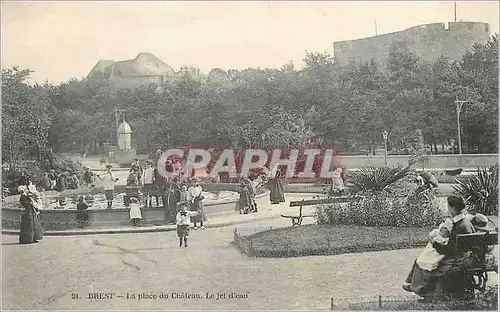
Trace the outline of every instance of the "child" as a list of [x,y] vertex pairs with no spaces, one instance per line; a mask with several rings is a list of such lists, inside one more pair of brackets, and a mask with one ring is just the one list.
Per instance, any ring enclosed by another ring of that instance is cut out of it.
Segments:
[[449,218],[440,224],[438,229],[432,230],[429,234],[429,238],[430,240],[421,255],[417,258],[416,262],[420,268],[427,271],[431,271],[437,268],[439,263],[445,256],[436,251],[433,247],[433,243],[437,243],[443,245],[447,245],[449,240],[449,236],[453,227],[453,221]]
[[176,218],[177,228],[177,232],[179,239],[179,247],[182,247],[182,243],[184,240],[184,247],[187,247],[187,236],[188,238],[190,223],[191,225],[190,217],[198,215],[198,211],[188,211],[189,202],[179,202],[179,207],[180,211],[177,214]]
[[80,196],[77,206],[77,213],[76,218],[80,228],[83,228],[85,224],[88,220],[89,218],[87,208],[88,210],[88,206],[84,201],[84,200],[83,196]]
[[139,203],[138,204],[138,199],[135,197],[131,197],[130,200],[130,209],[129,211],[130,219],[132,222],[133,226],[138,226],[139,223],[142,218],[142,215]]
[[344,183],[342,177],[342,168],[338,167],[333,171],[332,176],[332,189],[337,189],[342,190],[344,187]]

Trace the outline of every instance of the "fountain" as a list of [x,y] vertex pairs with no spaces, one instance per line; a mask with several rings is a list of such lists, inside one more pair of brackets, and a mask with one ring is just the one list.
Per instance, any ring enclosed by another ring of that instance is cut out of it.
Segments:
[[[40,216],[44,230],[59,230],[74,229],[78,227],[76,219],[76,205],[79,197],[83,196],[89,207],[89,225],[93,228],[115,228],[130,225],[127,203],[129,197],[126,192],[126,186],[118,184],[115,188],[115,196],[112,209],[107,209],[106,200],[101,188],[68,190],[61,195],[45,195],[42,199],[43,209]],[[209,219],[211,214],[216,214],[234,211],[235,204],[239,197],[236,188],[221,185],[217,187],[202,184],[203,189],[212,189],[212,191],[203,191],[205,211]],[[19,229],[21,217],[23,210],[19,203],[19,195],[7,196],[2,208],[2,229]],[[163,206],[142,209],[143,219],[143,225],[164,225],[164,215]],[[259,196],[265,196],[262,191]],[[156,204],[155,199],[152,204]]]

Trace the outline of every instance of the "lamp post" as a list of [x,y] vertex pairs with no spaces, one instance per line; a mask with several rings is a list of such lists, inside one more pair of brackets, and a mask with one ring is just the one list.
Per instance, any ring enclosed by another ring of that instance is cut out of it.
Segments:
[[387,168],[388,163],[387,162],[387,143],[388,133],[387,131],[383,131],[382,133],[384,141],[384,153],[385,165]]
[[468,101],[460,101],[458,100],[458,96],[456,96],[455,105],[456,103],[457,119],[457,124],[458,140],[458,144],[459,154],[462,154],[461,135],[460,126],[460,114],[463,104],[470,102]]

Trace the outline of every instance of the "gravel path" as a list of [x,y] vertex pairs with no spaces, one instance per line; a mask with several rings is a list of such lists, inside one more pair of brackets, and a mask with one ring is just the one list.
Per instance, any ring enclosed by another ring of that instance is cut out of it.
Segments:
[[[231,245],[234,226],[190,232],[189,248],[179,248],[176,232],[134,234],[94,235],[63,237],[47,237],[39,244],[17,245],[17,236],[3,236],[2,251],[2,295],[3,309],[81,309],[161,310],[230,309],[329,309],[331,298],[346,298],[382,295],[408,296],[400,287],[414,260],[422,249],[402,250],[381,252],[278,259],[248,258]],[[290,220],[279,218],[238,225],[242,230],[250,232],[265,228],[290,226]],[[88,294],[96,292],[114,293],[113,299],[88,299]],[[180,299],[175,293],[197,295],[202,298]],[[138,294],[156,294],[156,299],[138,299]],[[217,299],[217,292],[225,293],[225,298]],[[492,283],[496,281],[497,276],[493,274],[489,277]],[[168,294],[169,299],[159,298],[161,293]],[[281,204],[273,209],[285,209],[286,204]],[[206,298],[206,293],[213,293],[214,298]],[[135,295],[136,299],[126,299],[127,295]],[[71,294],[77,294],[82,299],[75,299]],[[271,209],[269,205],[260,209]]]

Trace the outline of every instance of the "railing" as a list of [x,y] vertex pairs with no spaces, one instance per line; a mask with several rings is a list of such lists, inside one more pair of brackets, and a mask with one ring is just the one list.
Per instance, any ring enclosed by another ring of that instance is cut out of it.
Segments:
[[339,299],[331,298],[330,307],[331,310],[383,310],[387,309],[394,310],[390,308],[394,305],[392,304],[405,303],[418,302],[419,297],[415,295],[411,296],[385,296],[380,295],[376,296],[366,297],[349,298],[345,298]]
[[251,235],[264,231],[273,229],[270,227],[260,227],[258,228],[235,228],[233,232],[234,237],[233,238],[233,244],[245,254],[250,257],[254,256],[255,252],[253,247],[252,242],[248,237]]

